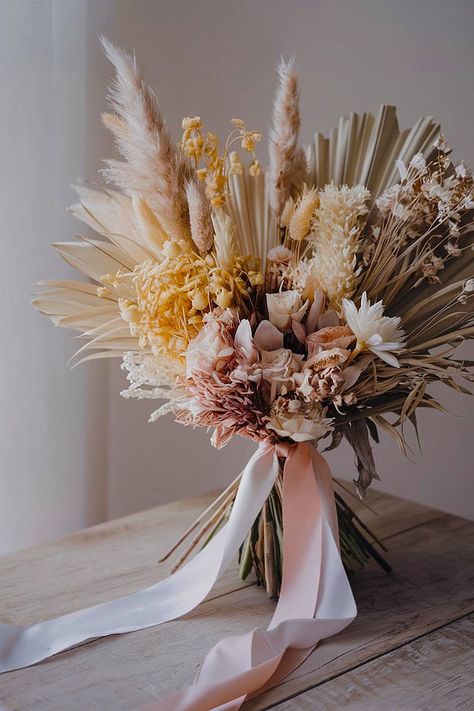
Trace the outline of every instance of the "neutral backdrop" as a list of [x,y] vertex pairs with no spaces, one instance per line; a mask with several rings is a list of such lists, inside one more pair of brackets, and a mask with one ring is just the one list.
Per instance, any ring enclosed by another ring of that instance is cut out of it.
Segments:
[[[98,121],[111,71],[98,45],[100,33],[136,53],[148,79],[155,88],[172,129],[178,137],[181,116],[200,114],[210,129],[225,134],[231,117],[238,116],[267,132],[277,63],[281,55],[295,55],[300,73],[304,140],[309,141],[314,130],[327,130],[348,111],[376,110],[380,102],[398,105],[400,124],[410,126],[420,114],[432,114],[441,122],[457,156],[474,165],[473,115],[474,7],[472,0],[199,0],[4,0],[0,4],[0,203],[2,250],[0,287],[2,291],[0,438],[0,553],[51,538],[86,525],[223,485],[234,477],[254,447],[239,439],[220,452],[211,449],[206,432],[186,430],[167,419],[147,425],[151,404],[121,400],[124,377],[118,365],[95,363],[70,371],[66,362],[78,344],[31,309],[32,283],[42,278],[71,276],[73,272],[56,257],[48,243],[69,238],[83,230],[64,209],[74,197],[69,185],[80,178],[97,183],[101,158],[112,155],[112,144]],[[467,398],[437,391],[455,415],[449,417],[424,411],[420,416],[423,452],[404,460],[392,442],[385,439],[376,451],[381,489],[464,516],[474,517],[472,402]],[[334,474],[351,480],[354,476],[353,454],[343,446],[330,457]]]

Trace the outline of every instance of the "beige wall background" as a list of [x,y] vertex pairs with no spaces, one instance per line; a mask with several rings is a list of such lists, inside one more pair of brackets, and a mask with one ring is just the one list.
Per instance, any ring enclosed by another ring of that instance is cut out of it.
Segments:
[[[225,134],[230,117],[240,116],[266,133],[268,126],[278,57],[295,55],[300,73],[304,140],[310,140],[314,129],[327,130],[348,111],[376,110],[381,102],[398,105],[400,124],[409,125],[421,114],[432,114],[441,121],[455,153],[474,166],[473,116],[474,112],[473,50],[474,4],[471,0],[391,0],[42,0],[11,0],[0,3],[0,157],[2,168],[1,202],[3,253],[2,268],[3,318],[1,361],[3,389],[0,417],[0,553],[92,523],[220,486],[233,478],[254,447],[239,439],[220,452],[211,449],[206,432],[185,430],[170,419],[147,425],[151,404],[125,401],[118,396],[125,379],[117,364],[94,364],[69,372],[65,363],[74,348],[68,334],[55,329],[31,310],[28,301],[30,286],[37,278],[69,275],[47,245],[52,241],[70,238],[79,228],[63,209],[73,197],[67,186],[79,176],[96,181],[101,158],[111,153],[110,141],[98,122],[110,69],[97,46],[100,32],[136,53],[150,83],[155,87],[169,122],[178,137],[181,116],[200,114],[210,129]],[[465,397],[456,397],[446,390],[437,392],[456,416],[420,413],[423,452],[404,459],[391,441],[384,438],[375,451],[383,490],[460,515],[474,517],[472,401]],[[343,446],[330,455],[334,474],[352,480],[355,471],[352,452]]]

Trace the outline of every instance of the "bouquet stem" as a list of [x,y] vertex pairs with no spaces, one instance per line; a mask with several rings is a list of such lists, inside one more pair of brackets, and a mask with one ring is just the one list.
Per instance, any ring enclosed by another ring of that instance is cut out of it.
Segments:
[[[254,569],[258,584],[264,586],[269,597],[278,598],[281,585],[283,561],[282,483],[280,474],[279,478],[240,550],[240,578],[245,580],[253,568]],[[349,577],[362,568],[372,557],[387,573],[392,569],[375,546],[385,549],[340,495],[335,493],[336,507],[338,519],[340,549],[342,561]]]
[[[240,576],[245,581],[253,568],[259,585],[265,587],[269,597],[277,598],[280,592],[283,566],[283,485],[281,470],[269,496],[252,526],[239,552]],[[339,542],[342,561],[349,577],[362,568],[372,557],[387,573],[392,569],[377,549],[386,550],[382,544],[360,519],[341,495],[335,491],[335,498],[339,530]],[[228,520],[235,498],[240,478],[238,476],[193,523],[160,561],[165,560],[187,540],[187,546],[178,558],[172,569],[173,572],[179,568],[197,547],[203,548]]]

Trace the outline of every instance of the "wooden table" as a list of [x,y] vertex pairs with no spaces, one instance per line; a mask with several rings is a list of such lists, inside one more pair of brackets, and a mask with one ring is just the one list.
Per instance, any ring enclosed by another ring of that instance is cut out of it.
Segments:
[[[474,523],[372,491],[367,499],[378,515],[357,506],[361,516],[386,543],[394,572],[389,576],[372,564],[352,581],[360,615],[353,624],[339,635],[321,644],[319,654],[310,658],[282,684],[243,706],[248,711],[275,708],[279,711],[306,710],[449,710],[474,709],[473,659],[474,619]],[[89,643],[32,667],[0,676],[0,709],[40,711],[130,711],[165,693],[179,689],[193,679],[198,664],[210,647],[224,636],[245,631],[269,622],[274,605],[252,581],[240,582],[236,568],[228,570],[205,603],[184,618],[159,627]],[[59,615],[120,596],[150,584],[167,575],[168,566],[156,564],[160,555],[210,501],[210,495],[159,507],[81,531],[57,541],[0,558],[0,621],[22,624]]]

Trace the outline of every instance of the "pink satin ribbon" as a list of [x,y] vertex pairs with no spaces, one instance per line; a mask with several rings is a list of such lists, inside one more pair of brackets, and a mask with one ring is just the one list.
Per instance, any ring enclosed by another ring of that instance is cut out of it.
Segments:
[[267,629],[258,629],[240,636],[222,639],[209,653],[202,664],[194,684],[181,691],[147,705],[141,711],[237,711],[244,701],[279,683],[304,661],[321,639],[334,635],[348,625],[356,615],[356,605],[339,554],[337,520],[330,470],[324,458],[311,446],[305,443],[294,445],[276,445],[276,453],[285,458],[283,485],[284,568],[281,593],[274,615]]

